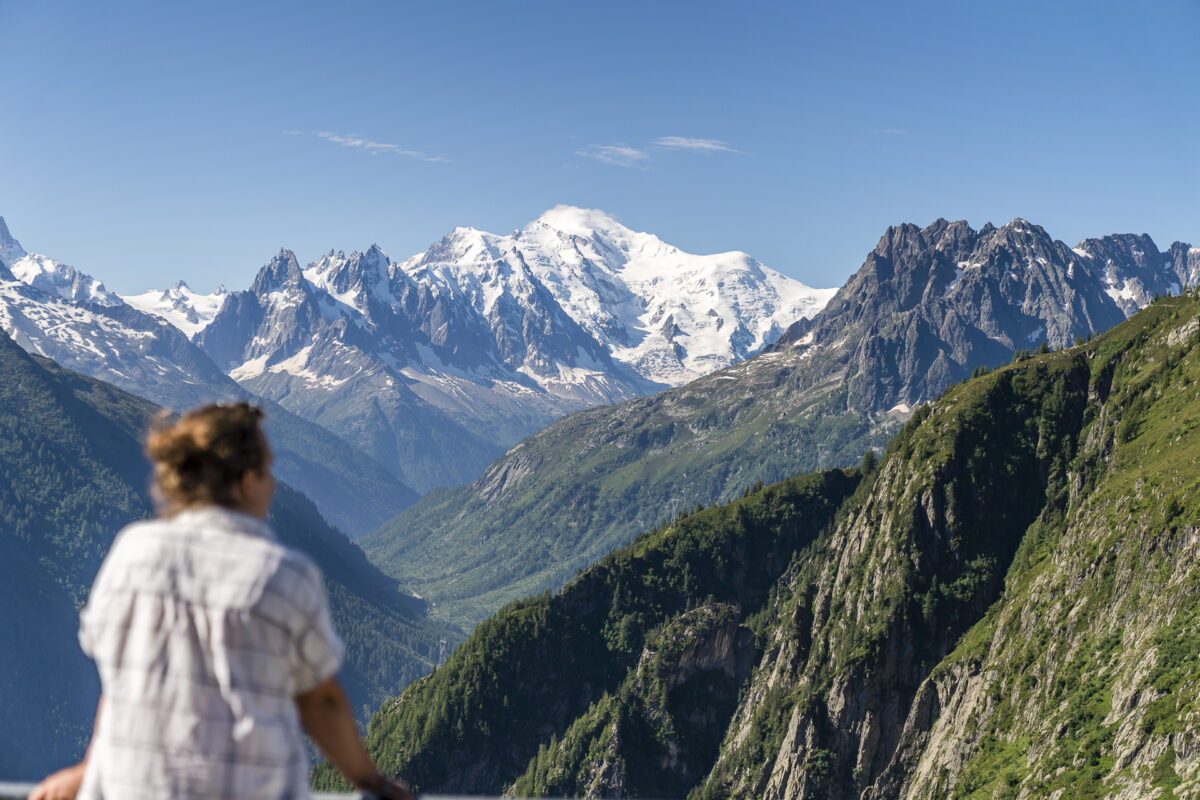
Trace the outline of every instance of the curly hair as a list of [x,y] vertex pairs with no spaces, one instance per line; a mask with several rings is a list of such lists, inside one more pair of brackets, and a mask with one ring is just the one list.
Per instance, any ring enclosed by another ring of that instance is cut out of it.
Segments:
[[169,516],[191,507],[206,505],[237,507],[236,489],[246,472],[260,472],[269,464],[270,450],[261,426],[262,410],[248,403],[207,405],[190,411],[173,421],[166,413],[154,419],[146,438],[146,451],[153,465],[154,475],[153,494],[161,512]]

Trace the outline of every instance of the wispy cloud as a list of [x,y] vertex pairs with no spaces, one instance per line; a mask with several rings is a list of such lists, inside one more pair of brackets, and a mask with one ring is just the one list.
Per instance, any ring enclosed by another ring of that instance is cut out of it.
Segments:
[[644,168],[646,162],[650,161],[650,155],[643,151],[624,145],[590,145],[587,149],[576,151],[576,155],[593,159],[617,166]]
[[672,136],[658,138],[653,144],[663,148],[699,151],[740,153],[741,152],[725,142],[713,139]]
[[427,162],[450,163],[451,159],[438,155],[432,155],[419,151],[407,149],[395,144],[375,141],[351,134],[347,135],[338,134],[328,131],[320,131],[315,135],[319,138],[339,145],[363,150],[374,155],[381,153],[388,153],[413,158]]
[[877,134],[892,136],[903,136],[908,135],[908,131],[903,129],[889,128],[876,131]]

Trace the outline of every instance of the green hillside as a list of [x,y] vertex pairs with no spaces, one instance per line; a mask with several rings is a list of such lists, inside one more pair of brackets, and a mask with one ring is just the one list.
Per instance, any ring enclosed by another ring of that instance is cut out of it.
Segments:
[[858,484],[857,472],[837,470],[793,479],[757,492],[730,506],[695,511],[645,535],[576,578],[554,597],[547,594],[511,604],[478,627],[442,668],[412,686],[371,721],[368,740],[381,768],[398,771],[423,790],[492,793],[519,776],[551,735],[560,736],[593,703],[610,701],[643,653],[644,642],[663,624],[703,603],[723,604],[736,619],[747,619],[764,605],[779,573],[828,526],[836,509]]
[[[371,560],[414,591],[434,601],[440,613],[460,626],[470,627],[511,598],[559,587],[577,571],[641,531],[695,505],[698,499],[726,501],[760,479],[779,480],[795,472],[797,462],[813,470],[823,456],[833,463],[855,463],[868,446],[881,447],[900,423],[884,416],[877,419],[845,408],[844,390],[819,396],[782,413],[770,394],[795,392],[797,388],[762,385],[744,374],[738,390],[743,401],[730,406],[721,372],[672,392],[572,414],[518,444],[473,484],[452,490],[436,489],[386,525],[359,540]],[[687,417],[688,425],[672,422],[675,417]]]
[[[142,454],[141,436],[150,417],[158,410],[153,405],[106,384],[66,370],[45,359],[30,356],[0,332],[0,650],[0,774],[7,779],[30,779],[79,757],[89,732],[99,688],[95,670],[76,644],[77,611],[116,532],[126,523],[153,514],[148,494],[149,468]],[[396,591],[394,583],[368,564],[362,552],[326,523],[303,495],[281,483],[270,519],[285,541],[309,553],[324,570],[338,627],[346,639],[349,660],[341,676],[362,716],[435,664],[442,637],[454,640],[454,632],[425,618],[424,603]]]
[[[386,705],[370,724],[370,746],[381,762],[427,790],[542,795],[725,798],[986,798],[1191,797],[1200,792],[1200,644],[1200,463],[1200,297],[1161,299],[1110,332],[1073,348],[1028,358],[955,385],[938,402],[920,409],[865,473],[821,472],[758,490],[726,506],[691,513],[607,556],[557,593],[509,605],[478,628],[447,664]],[[757,557],[737,549],[749,542],[774,548],[775,557]]]

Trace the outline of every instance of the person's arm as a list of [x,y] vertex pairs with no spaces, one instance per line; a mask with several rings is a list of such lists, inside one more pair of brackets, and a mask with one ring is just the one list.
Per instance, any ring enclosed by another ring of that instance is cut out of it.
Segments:
[[329,761],[358,789],[389,800],[416,800],[403,783],[387,780],[380,774],[366,751],[358,732],[348,699],[335,678],[329,678],[312,689],[299,695],[295,699],[301,725]]
[[[35,786],[27,800],[75,800],[81,786],[91,748],[90,742],[82,760],[76,764],[58,771],[48,776]],[[103,704],[103,697],[101,696],[97,709],[93,727],[93,739],[98,728],[100,715]]]

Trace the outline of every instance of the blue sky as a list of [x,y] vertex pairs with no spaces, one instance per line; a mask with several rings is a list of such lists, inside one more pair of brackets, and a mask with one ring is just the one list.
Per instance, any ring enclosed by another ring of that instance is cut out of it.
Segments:
[[841,285],[889,224],[965,218],[974,226],[1025,217],[1067,242],[1112,232],[1148,232],[1163,248],[1177,238],[1200,245],[1200,111],[1200,2],[877,2],[865,3],[673,2],[99,3],[0,1],[0,74],[5,118],[0,130],[0,213],[27,249],[63,259],[125,293],[186,279],[195,289],[242,288],[281,245],[306,261],[329,249],[363,249],[376,241],[397,261],[423,249],[456,225],[508,233],[559,202],[596,208],[695,253],[738,249],[813,286]]

